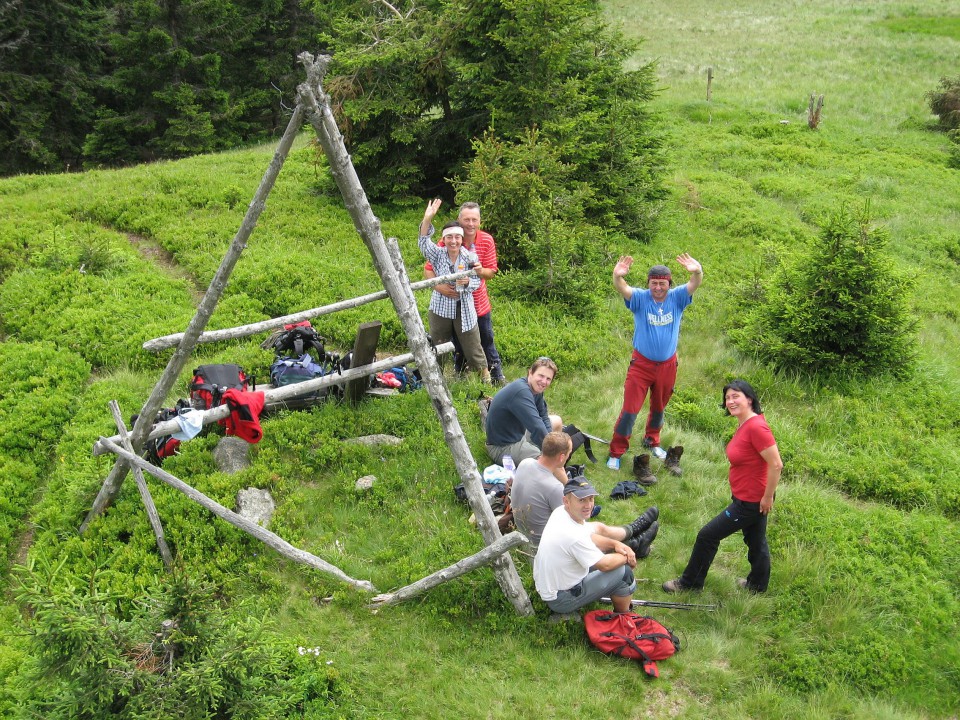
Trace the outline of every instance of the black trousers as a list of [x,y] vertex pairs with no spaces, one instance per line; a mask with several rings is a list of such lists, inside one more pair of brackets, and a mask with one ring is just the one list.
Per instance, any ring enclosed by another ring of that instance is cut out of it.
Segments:
[[703,587],[708,572],[718,550],[721,540],[737,532],[742,532],[744,542],[748,548],[748,559],[751,569],[746,581],[749,589],[759,592],[766,591],[769,581],[771,564],[766,532],[768,515],[760,513],[760,502],[746,502],[733,498],[731,504],[702,528],[699,532],[688,563],[680,578],[681,586],[699,589]]

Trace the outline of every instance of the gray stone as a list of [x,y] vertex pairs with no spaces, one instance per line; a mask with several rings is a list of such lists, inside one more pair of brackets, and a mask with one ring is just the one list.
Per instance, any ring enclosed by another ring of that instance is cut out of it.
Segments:
[[249,467],[249,443],[237,437],[227,436],[220,440],[213,452],[213,457],[220,471],[230,474],[234,474]]
[[238,514],[247,519],[265,528],[267,528],[275,510],[275,503],[268,490],[251,487],[238,491],[236,505]]
[[355,486],[358,491],[363,491],[371,489],[376,481],[376,477],[372,475],[368,475],[359,478],[356,482]]
[[375,434],[373,435],[363,436],[344,440],[344,442],[352,444],[357,444],[369,447],[388,446],[399,446],[403,441],[402,439],[391,435],[383,434]]

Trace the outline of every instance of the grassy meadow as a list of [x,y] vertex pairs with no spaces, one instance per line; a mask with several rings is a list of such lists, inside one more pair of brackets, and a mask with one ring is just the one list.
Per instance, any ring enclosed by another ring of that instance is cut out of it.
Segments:
[[[745,595],[733,581],[746,573],[746,551],[734,536],[723,544],[702,593],[676,599],[720,605],[715,613],[654,609],[649,613],[680,634],[683,651],[660,665],[662,678],[649,683],[637,667],[590,650],[577,623],[550,625],[525,561],[517,559],[537,616],[518,619],[486,568],[408,602],[371,614],[367,596],[279,556],[158,483],[150,485],[184,576],[211,585],[236,626],[262,624],[242,652],[263,648],[324,687],[310,703],[273,716],[319,718],[425,718],[956,719],[960,713],[960,399],[960,171],[947,167],[948,139],[936,130],[923,95],[960,70],[960,7],[951,2],[808,1],[643,3],[609,0],[604,11],[629,35],[644,39],[635,62],[657,61],[663,90],[654,104],[667,132],[670,162],[659,235],[647,246],[603,237],[609,260],[629,252],[642,268],[689,253],[704,264],[705,280],[683,322],[677,392],[668,409],[664,442],[685,446],[682,479],[665,474],[646,498],[602,502],[601,520],[616,525],[657,503],[663,526],[651,556],[638,567],[638,598],[669,599],[658,587],[683,569],[698,528],[724,506],[729,493],[723,448],[734,427],[718,408],[723,382],[743,376],[758,389],[786,465],[769,529],[774,572],[766,595]],[[96,437],[113,433],[107,402],[116,398],[127,417],[141,405],[169,357],[144,354],[141,342],[185,328],[274,152],[266,146],[116,171],[0,180],[0,369],[0,542],[5,588],[0,617],[0,717],[79,717],[49,707],[82,680],[130,659],[101,657],[103,611],[132,623],[168,586],[135,486],[128,481],[113,507],[82,536],[76,531],[111,464],[89,452]],[[428,396],[421,392],[367,402],[358,410],[334,404],[270,417],[250,468],[232,476],[217,471],[211,456],[216,434],[186,443],[163,467],[230,508],[242,487],[266,487],[278,502],[271,530],[386,593],[476,552],[483,544],[451,490],[457,476]],[[899,271],[912,278],[918,367],[907,379],[791,376],[774,372],[737,353],[726,337],[753,288],[817,237],[821,221],[842,207],[864,209],[889,232],[888,251]],[[256,321],[377,290],[380,281],[305,134],[291,154],[211,325],[218,328]],[[498,344],[513,378],[538,354],[552,355],[562,370],[548,396],[551,408],[595,435],[608,436],[618,411],[632,332],[631,318],[613,292],[599,316],[574,324],[560,310],[502,298],[491,283]],[[402,328],[383,301],[314,322],[332,347],[349,347],[358,322],[381,319],[383,349],[403,350]],[[386,236],[398,236],[411,278],[420,274],[414,234],[424,199],[375,208]],[[263,380],[271,359],[257,339],[199,347],[194,362],[237,362]],[[477,464],[486,465],[473,380],[450,386]],[[398,447],[367,449],[341,440],[377,432],[405,438]],[[825,95],[823,122],[815,132],[805,125],[810,93]],[[605,495],[622,476],[598,465],[587,474]],[[28,613],[25,600],[47,594],[58,611]],[[353,482],[366,473],[379,478],[371,492],[358,494]],[[52,648],[69,647],[76,665],[51,662]],[[77,631],[37,635],[53,618]],[[706,100],[706,68],[713,68],[712,99]],[[235,706],[221,716],[257,717]],[[36,700],[39,677],[49,698]],[[194,688],[215,686],[198,675]]]

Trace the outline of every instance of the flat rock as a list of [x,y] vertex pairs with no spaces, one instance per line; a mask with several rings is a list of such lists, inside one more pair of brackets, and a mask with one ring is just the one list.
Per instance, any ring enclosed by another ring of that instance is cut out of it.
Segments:
[[366,475],[358,479],[355,484],[355,488],[359,491],[363,491],[371,489],[377,480],[375,476],[371,475]]
[[226,436],[219,441],[213,452],[213,457],[220,471],[230,474],[234,474],[250,466],[249,453],[250,445],[244,440],[231,436]]
[[398,446],[403,442],[402,438],[397,437],[385,434],[370,435],[347,439],[343,441],[350,444],[357,444],[369,447],[388,446]]
[[236,505],[238,514],[247,519],[265,528],[267,528],[275,510],[275,503],[269,491],[252,487],[238,491]]

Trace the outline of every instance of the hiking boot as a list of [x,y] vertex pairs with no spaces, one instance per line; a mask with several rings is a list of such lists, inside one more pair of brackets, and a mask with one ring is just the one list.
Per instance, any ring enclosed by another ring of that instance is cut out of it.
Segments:
[[741,589],[754,594],[758,594],[762,592],[750,586],[748,582],[747,578],[737,578],[736,583],[737,587]]
[[607,468],[615,471],[619,471],[621,463],[620,458],[609,456],[606,462]]
[[627,532],[626,539],[637,537],[646,530],[658,519],[659,513],[657,506],[652,506],[625,527]]
[[491,375],[488,368],[483,368],[480,372],[480,378],[482,383],[486,385],[492,385]]
[[650,553],[652,544],[659,530],[659,523],[655,520],[647,530],[640,535],[625,542],[635,553],[637,559],[642,559],[647,557]]
[[692,590],[695,589],[682,584],[681,580],[678,578],[676,579],[667,581],[662,584],[662,589],[668,593],[676,593],[688,590]]
[[683,446],[676,446],[668,448],[664,462],[665,467],[674,475],[677,476],[682,476],[682,470],[679,463],[684,450]]
[[657,478],[652,472],[649,467],[650,455],[645,453],[634,457],[633,469],[633,473],[638,483],[645,486],[650,486],[658,482]]

